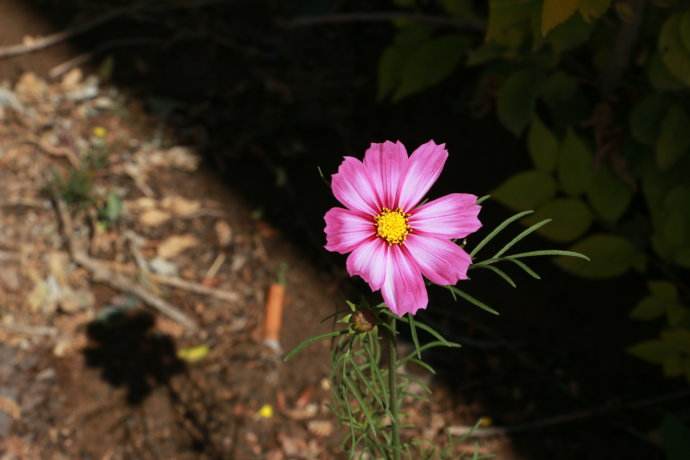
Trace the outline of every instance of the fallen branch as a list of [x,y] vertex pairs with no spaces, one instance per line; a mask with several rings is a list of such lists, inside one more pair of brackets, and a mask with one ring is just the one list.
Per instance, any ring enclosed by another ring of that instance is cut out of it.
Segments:
[[239,296],[235,293],[207,287],[201,284],[184,280],[180,278],[160,275],[156,274],[149,274],[148,276],[153,280],[159,283],[196,293],[211,296],[229,302],[235,302],[239,300]]
[[621,411],[625,409],[637,409],[684,398],[690,397],[690,389],[680,391],[656,397],[639,400],[623,404],[611,405],[573,412],[530,422],[522,424],[501,427],[475,428],[471,426],[452,426],[447,428],[447,433],[452,436],[467,436],[475,438],[480,438],[507,435],[540,429],[564,424],[601,416]]
[[38,148],[49,155],[57,157],[62,157],[67,159],[73,168],[77,169],[80,168],[81,163],[79,159],[73,151],[68,148],[55,146],[51,146],[46,143],[32,137],[23,141],[23,143],[27,144],[32,145]]
[[9,58],[42,50],[58,44],[92,30],[101,25],[123,16],[145,9],[150,12],[154,13],[169,10],[179,10],[196,9],[219,4],[222,4],[224,0],[201,0],[194,2],[184,2],[177,4],[157,8],[152,5],[147,5],[146,3],[136,4],[125,7],[112,10],[81,24],[74,25],[59,32],[36,39],[28,43],[17,44],[4,47],[0,47],[0,59]]
[[36,326],[26,325],[15,323],[10,323],[0,322],[0,328],[6,331],[11,333],[15,333],[23,335],[36,336],[44,336],[53,337],[57,336],[58,332],[56,328],[47,326]]
[[484,32],[484,24],[479,21],[462,20],[440,16],[429,15],[400,12],[373,12],[371,13],[347,13],[298,17],[284,21],[284,25],[290,28],[336,24],[378,22],[387,22],[395,20],[404,20],[429,24],[433,25],[450,27],[467,31],[480,32]]
[[48,74],[51,79],[55,79],[60,77],[76,67],[80,67],[100,54],[104,53],[113,49],[132,46],[153,45],[159,45],[164,42],[160,39],[150,38],[126,38],[128,39],[114,40],[102,44],[92,51],[81,54],[50,69]]
[[191,330],[196,330],[198,327],[195,321],[169,303],[153,294],[140,285],[124,276],[107,268],[105,264],[89,257],[76,243],[74,239],[73,227],[71,217],[65,206],[58,197],[54,197],[54,203],[62,229],[63,235],[66,240],[69,252],[74,262],[90,272],[94,280],[108,285],[117,290],[122,291],[137,297],[146,304]]
[[57,33],[45,36],[34,40],[29,43],[18,44],[4,47],[0,47],[0,59],[13,57],[42,50],[60,43],[84,33],[134,10],[135,8],[131,7],[122,8],[110,11],[89,21],[74,26]]

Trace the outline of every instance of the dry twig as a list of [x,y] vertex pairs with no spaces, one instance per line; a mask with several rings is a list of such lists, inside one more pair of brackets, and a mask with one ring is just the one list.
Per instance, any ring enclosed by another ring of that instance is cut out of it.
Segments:
[[461,20],[439,16],[409,13],[393,11],[393,12],[351,13],[346,13],[323,15],[306,16],[298,17],[285,21],[284,25],[291,28],[309,26],[370,22],[386,22],[396,20],[404,20],[429,24],[433,25],[450,27],[469,31],[480,32],[484,32],[484,24],[478,21],[465,20]]
[[13,57],[42,50],[60,43],[91,30],[127,13],[133,11],[134,7],[130,7],[122,8],[110,11],[89,21],[68,28],[62,31],[36,39],[29,43],[18,44],[4,47],[0,47],[0,59]]
[[471,426],[452,426],[447,429],[448,434],[454,436],[468,436],[476,438],[481,438],[513,434],[555,426],[601,416],[621,411],[625,409],[638,409],[676,400],[686,398],[690,396],[690,390],[687,389],[664,395],[630,402],[623,404],[613,404],[559,415],[521,424],[499,427],[480,428],[476,429]]
[[137,297],[145,303],[191,330],[196,330],[198,327],[195,321],[166,301],[156,296],[141,286],[124,276],[107,268],[105,264],[89,257],[77,244],[74,238],[73,227],[71,217],[64,204],[55,196],[54,202],[63,233],[67,243],[69,252],[74,262],[91,272],[95,281],[107,284],[115,289],[128,293]]

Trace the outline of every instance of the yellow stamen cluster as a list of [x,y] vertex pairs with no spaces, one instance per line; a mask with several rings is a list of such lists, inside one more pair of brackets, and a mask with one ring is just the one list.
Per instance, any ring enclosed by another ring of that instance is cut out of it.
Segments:
[[391,210],[387,208],[383,208],[381,212],[375,217],[376,230],[377,236],[385,240],[390,244],[401,244],[406,238],[411,231],[408,221],[410,215],[399,209]]

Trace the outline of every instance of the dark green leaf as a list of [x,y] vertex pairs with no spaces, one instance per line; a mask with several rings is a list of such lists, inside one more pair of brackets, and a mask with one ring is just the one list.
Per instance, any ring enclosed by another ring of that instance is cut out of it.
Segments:
[[677,352],[681,352],[685,354],[690,354],[690,330],[685,328],[665,329],[661,334],[661,340]]
[[459,35],[447,35],[427,41],[413,52],[406,61],[404,67],[400,70],[402,73],[400,85],[393,98],[395,101],[433,86],[447,78],[456,68],[460,64],[469,44],[467,38]]
[[582,139],[577,136],[572,129],[569,129],[560,150],[558,169],[558,174],[559,180],[564,191],[571,196],[576,196],[586,191],[589,186],[593,172],[593,160],[592,153]]
[[681,14],[674,14],[668,18],[662,27],[659,37],[659,51],[662,61],[672,75],[686,85],[690,85],[690,55],[688,50],[683,44],[680,30]]
[[531,0],[516,2],[513,0],[489,0],[489,19],[487,28],[486,39],[487,42],[494,42],[515,49],[521,46],[529,34],[531,27],[531,22],[534,11],[539,8],[539,1]]
[[579,10],[585,21],[590,22],[598,18],[603,15],[607,11],[611,4],[613,0],[580,0],[579,6]]
[[668,99],[662,95],[657,93],[652,93],[636,104],[630,114],[630,130],[632,135],[635,140],[643,144],[654,145],[657,140],[661,130],[661,123],[665,114],[668,109]]
[[671,74],[666,66],[663,62],[659,53],[654,53],[649,60],[646,69],[647,76],[653,88],[663,91],[670,90],[677,90],[683,88],[683,83]]
[[685,11],[681,16],[678,27],[681,41],[686,51],[690,51],[690,11]]
[[676,104],[669,109],[661,124],[661,131],[656,144],[656,155],[657,163],[662,170],[665,170],[672,166],[687,152],[690,147],[690,118],[682,107]]
[[388,96],[399,84],[402,74],[401,69],[402,69],[407,55],[410,51],[403,47],[393,45],[386,48],[383,52],[379,60],[378,75],[378,91],[377,96],[380,101]]
[[627,351],[634,356],[652,364],[657,364],[661,365],[668,356],[674,353],[673,349],[666,343],[660,340],[651,340],[638,343],[628,348]]
[[662,425],[663,445],[666,456],[666,460],[687,460],[690,449],[690,428],[679,419],[672,415],[667,415],[664,419]]
[[578,88],[578,82],[576,78],[561,71],[557,71],[546,78],[541,88],[540,97],[546,104],[553,108],[557,108],[575,95]]
[[604,221],[612,223],[617,222],[627,209],[632,199],[633,193],[630,187],[618,177],[613,174],[607,167],[600,167],[594,174],[587,190],[587,196],[593,208],[596,212]]
[[668,323],[671,326],[675,327],[679,326],[684,322],[688,315],[688,309],[676,303],[672,303],[667,306],[666,311]]
[[410,55],[415,52],[420,45],[428,40],[431,30],[425,25],[415,23],[401,28],[395,37],[393,44],[386,48],[383,52],[379,60],[378,75],[378,99],[381,100],[393,93],[400,84],[403,73],[403,69]]
[[536,115],[532,121],[528,135],[528,149],[535,167],[546,172],[552,172],[556,167],[558,156],[558,141],[556,137],[542,122]]
[[666,305],[659,298],[652,296],[648,296],[637,304],[637,305],[630,313],[630,318],[637,320],[646,321],[656,319],[664,315],[666,311]]
[[632,268],[643,269],[645,261],[644,256],[627,239],[611,234],[595,234],[588,237],[571,247],[572,251],[582,253],[590,258],[592,262],[586,263],[580,260],[569,258],[557,260],[558,265],[568,272],[584,278],[599,279],[612,278],[623,274]]
[[544,0],[542,8],[541,29],[542,34],[545,35],[554,28],[567,20],[578,10],[579,0]]
[[678,292],[676,287],[673,283],[666,281],[652,281],[648,283],[648,287],[653,296],[669,301],[674,302],[678,301]]
[[532,224],[540,219],[551,218],[552,222],[538,230],[539,234],[553,241],[564,242],[569,242],[574,240],[583,235],[589,228],[592,222],[592,213],[582,200],[573,198],[556,198],[539,207],[536,213],[523,220],[528,224]]
[[587,23],[580,15],[575,15],[565,22],[558,26],[548,35],[547,40],[552,46],[555,53],[560,54],[577,47],[581,45],[587,41],[592,31],[592,25]]
[[543,80],[543,76],[539,73],[531,69],[527,69],[516,72],[506,79],[498,92],[497,99],[497,111],[499,119],[504,126],[515,135],[519,136],[532,118],[533,113],[536,100],[540,90],[540,85]]
[[546,202],[555,196],[556,190],[556,185],[552,176],[542,171],[535,170],[519,173],[511,177],[498,187],[492,194],[497,201],[513,210],[522,210],[535,208]]

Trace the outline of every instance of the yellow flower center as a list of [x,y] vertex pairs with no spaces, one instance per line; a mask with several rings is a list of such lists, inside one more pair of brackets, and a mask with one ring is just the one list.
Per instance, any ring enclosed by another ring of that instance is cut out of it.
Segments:
[[408,234],[412,231],[408,223],[409,214],[404,213],[401,209],[392,210],[384,208],[375,218],[375,222],[377,229],[377,235],[388,242],[390,244],[399,244],[403,242]]

